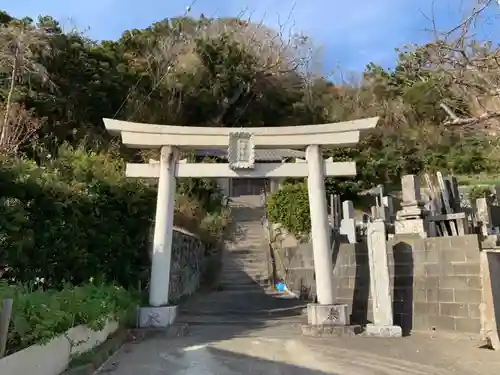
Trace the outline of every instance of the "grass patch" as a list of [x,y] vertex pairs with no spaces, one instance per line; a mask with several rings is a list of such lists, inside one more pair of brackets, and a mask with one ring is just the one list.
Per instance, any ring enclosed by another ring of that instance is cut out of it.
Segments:
[[77,369],[83,367],[90,367],[91,370],[97,370],[110,357],[117,351],[118,351],[123,344],[128,339],[129,335],[128,330],[124,328],[120,328],[115,332],[104,342],[87,352],[76,355],[73,356],[66,372],[61,375],[65,375],[71,373],[69,370]]
[[0,300],[10,298],[14,299],[11,323],[9,327],[7,346],[7,355],[11,354],[35,344],[42,345],[61,335],[71,328],[83,324],[96,331],[101,330],[109,320],[123,322],[130,320],[132,312],[137,306],[137,295],[115,285],[105,284],[96,285],[91,283],[76,287],[69,285],[64,286],[61,290],[44,290],[40,288],[36,289],[22,285],[9,285],[5,282],[0,282]]

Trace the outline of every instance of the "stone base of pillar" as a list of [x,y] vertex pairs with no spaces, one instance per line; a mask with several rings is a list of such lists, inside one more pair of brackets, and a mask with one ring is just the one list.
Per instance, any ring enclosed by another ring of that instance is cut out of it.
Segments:
[[157,338],[162,339],[166,338],[168,339],[172,338],[183,337],[187,335],[188,331],[188,324],[179,323],[175,323],[165,328],[137,328],[129,330],[132,339],[139,342],[146,339]]
[[402,327],[393,325],[388,325],[366,324],[364,335],[372,337],[391,338],[398,338],[402,337]]
[[316,304],[312,303],[307,305],[308,324],[314,326],[345,326],[349,324],[348,308],[346,304],[334,304],[330,305]]
[[301,331],[304,336],[322,337],[325,336],[334,336],[338,337],[347,336],[354,336],[360,334],[363,330],[361,326],[357,325],[314,325],[308,324],[306,325],[301,325]]
[[138,328],[167,328],[175,322],[178,313],[177,306],[163,306],[161,307],[140,307],[138,314]]

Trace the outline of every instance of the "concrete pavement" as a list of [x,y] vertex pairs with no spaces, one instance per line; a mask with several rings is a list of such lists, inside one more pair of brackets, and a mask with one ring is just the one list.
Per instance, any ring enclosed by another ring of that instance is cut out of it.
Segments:
[[162,374],[181,375],[219,375],[240,374],[255,375],[259,374],[272,375],[290,374],[317,375],[325,374],[346,375],[494,375],[500,368],[500,353],[482,349],[473,341],[444,338],[432,338],[427,335],[416,335],[401,339],[382,339],[358,337],[330,338],[312,338],[300,336],[299,321],[281,320],[255,322],[251,325],[219,322],[191,325],[188,336],[174,339],[160,338],[151,338],[138,343],[127,343],[101,370],[98,374],[129,375],[158,375]]

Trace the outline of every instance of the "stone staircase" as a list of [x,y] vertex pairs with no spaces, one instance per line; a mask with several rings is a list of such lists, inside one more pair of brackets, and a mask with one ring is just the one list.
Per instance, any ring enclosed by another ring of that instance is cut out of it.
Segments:
[[269,286],[270,278],[270,266],[268,246],[265,230],[262,224],[265,213],[265,209],[260,195],[251,195],[231,198],[230,206],[232,211],[232,225],[234,225],[233,236],[226,244],[226,250],[223,256],[223,262],[220,280],[220,286],[222,290],[248,290],[265,288]]
[[207,293],[198,293],[181,303],[179,321],[190,325],[197,324],[234,324],[258,327],[269,321],[294,320],[302,322],[303,318],[302,313],[305,307],[304,301],[299,300],[289,295],[282,295],[270,290],[270,268],[268,259],[269,253],[266,233],[261,223],[265,214],[263,204],[260,196],[240,196],[232,199],[230,204],[232,211],[233,238],[227,241],[222,261],[222,270],[220,278],[220,289]]

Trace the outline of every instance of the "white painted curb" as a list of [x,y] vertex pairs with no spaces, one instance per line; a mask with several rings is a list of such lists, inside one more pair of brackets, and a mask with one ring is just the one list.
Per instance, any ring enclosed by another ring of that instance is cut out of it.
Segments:
[[81,325],[72,328],[62,335],[53,339],[44,346],[34,345],[6,357],[0,359],[0,375],[58,375],[66,369],[70,361],[72,355],[86,352],[105,341],[114,332],[118,329],[118,322],[111,321],[107,323],[103,330],[97,332],[90,329],[86,325]]

